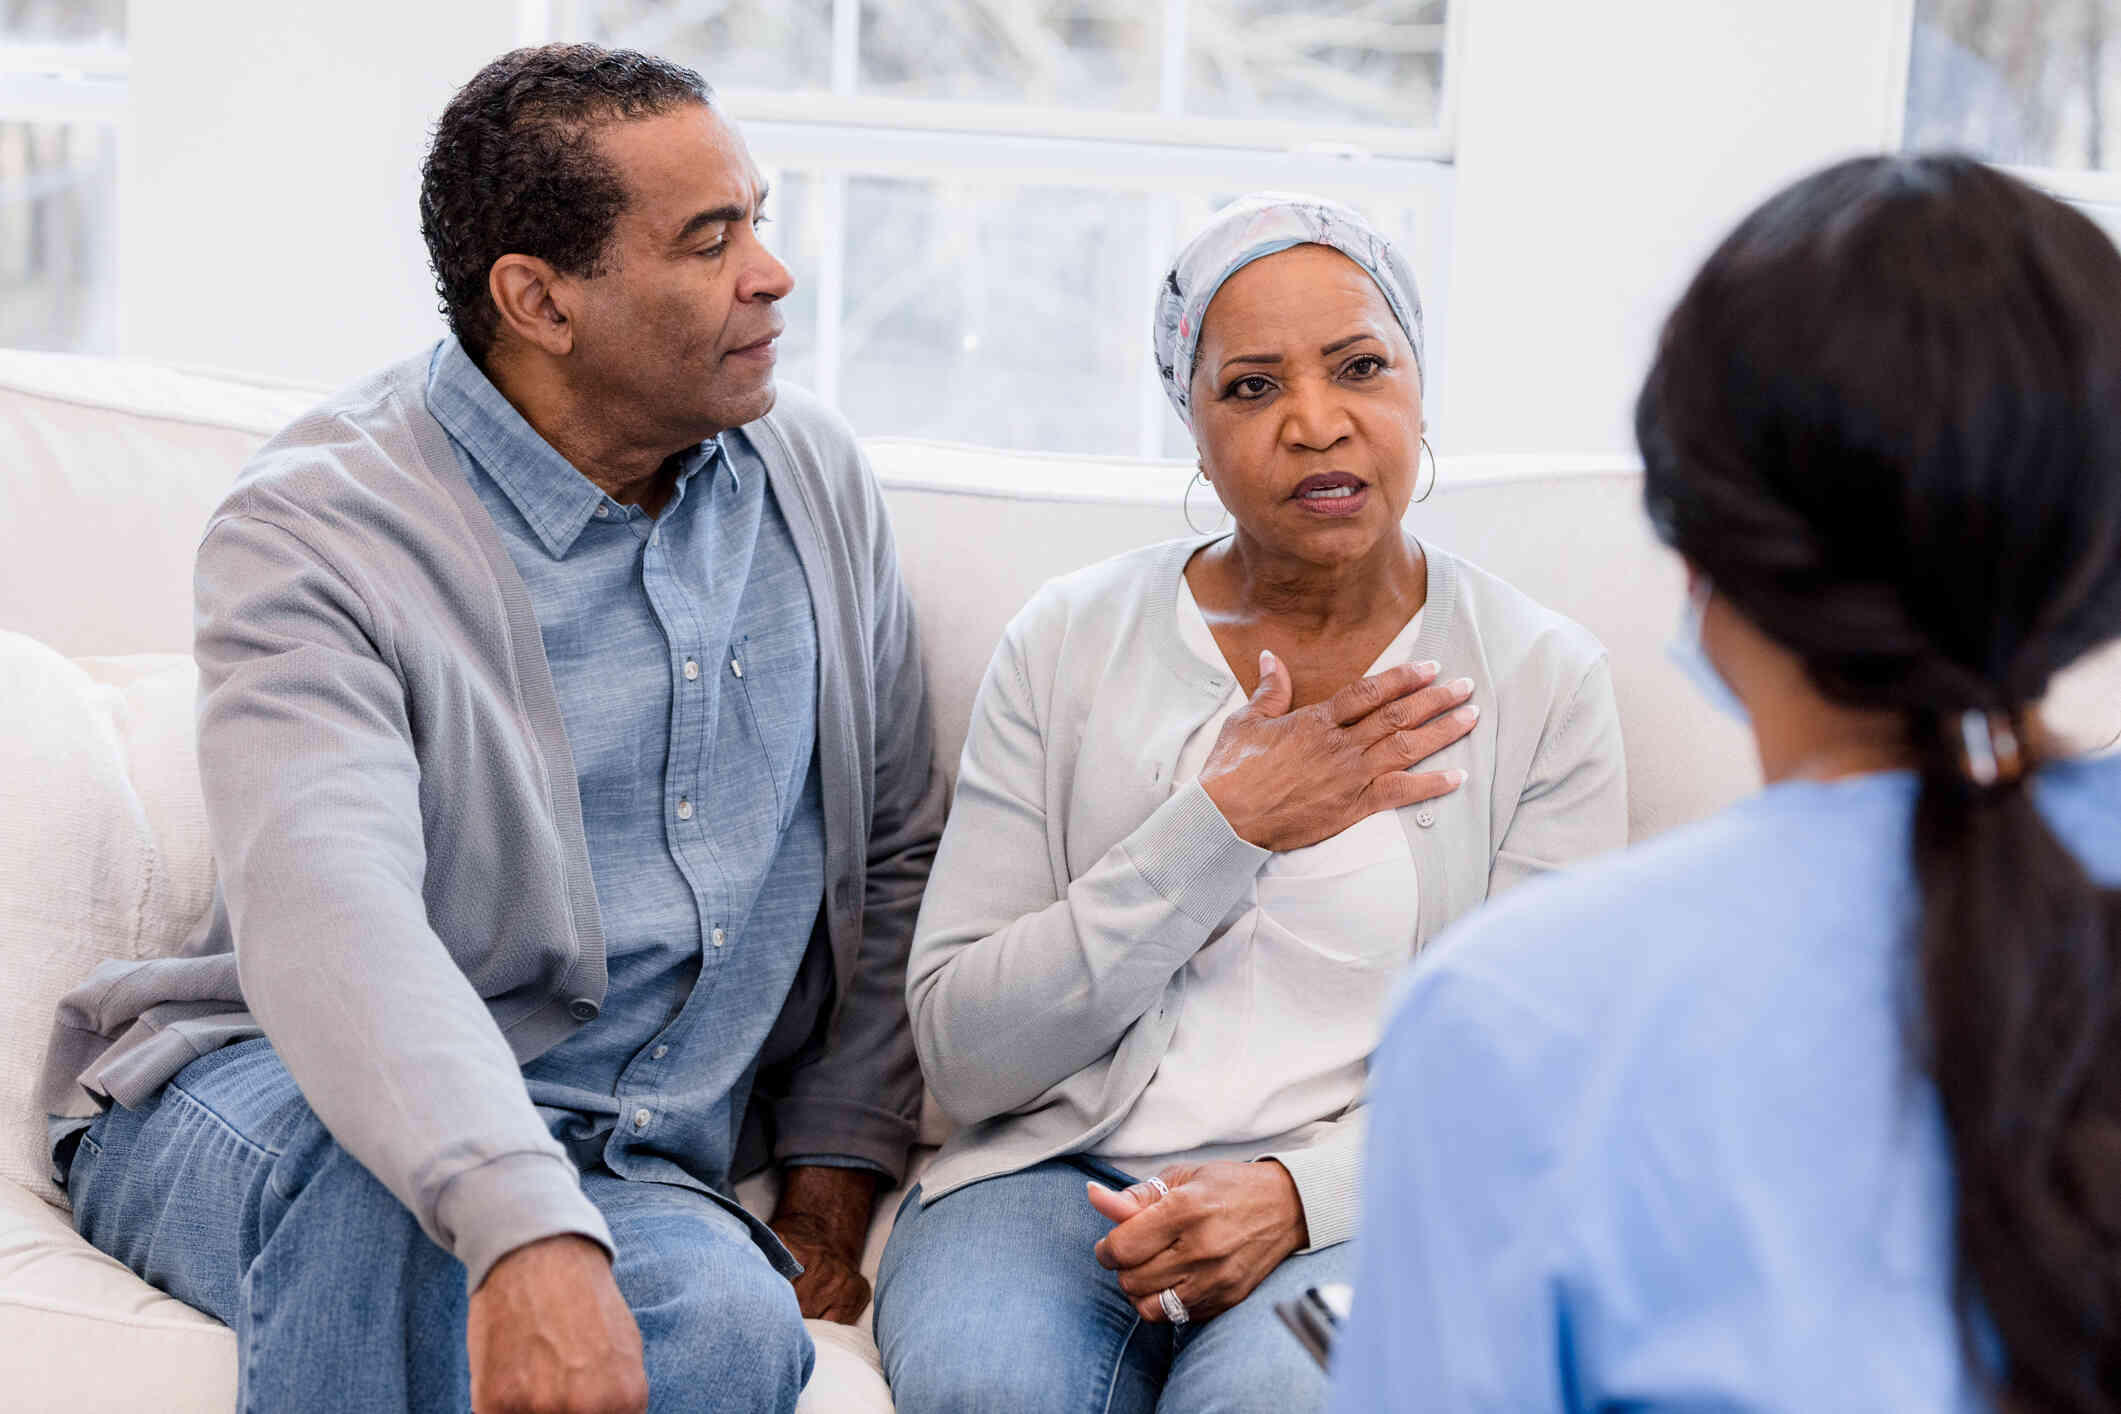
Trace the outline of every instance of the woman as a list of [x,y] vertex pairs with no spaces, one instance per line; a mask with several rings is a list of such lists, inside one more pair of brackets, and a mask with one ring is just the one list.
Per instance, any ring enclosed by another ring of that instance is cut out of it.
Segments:
[[1379,1054],[1364,1267],[1337,1367],[1339,1409],[2121,1411],[2121,761],[2059,760],[2036,708],[2057,671],[2121,630],[2121,254],[2080,214],[1966,158],[1855,160],[1802,181],[1758,210],[1716,251],[1673,313],[1637,411],[1652,518],[1689,565],[1695,596],[1678,647],[1748,716],[1768,786],[1715,818],[1483,913],[1422,966]]
[[1234,204],[1182,253],[1164,286],[1155,337],[1159,367],[1235,530],[1128,554],[1046,586],[1007,629],[983,687],[909,965],[909,1004],[933,1093],[961,1126],[902,1210],[880,1276],[876,1331],[900,1406],[919,1410],[1318,1408],[1324,1380],[1271,1314],[1272,1301],[1348,1274],[1365,1065],[1392,980],[1434,930],[1512,882],[1624,842],[1625,802],[1617,717],[1601,650],[1584,632],[1401,528],[1417,475],[1422,424],[1419,300],[1404,260],[1351,211],[1309,198],[1258,196]]

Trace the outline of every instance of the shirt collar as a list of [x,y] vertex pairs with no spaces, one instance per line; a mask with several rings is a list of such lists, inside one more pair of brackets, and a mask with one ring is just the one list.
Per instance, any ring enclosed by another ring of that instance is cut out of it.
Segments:
[[[550,445],[494,386],[454,336],[443,339],[431,367],[427,392],[430,413],[513,503],[552,558],[563,559],[600,506],[610,506],[609,515],[624,511]],[[683,453],[674,495],[663,513],[666,517],[681,504],[693,475],[726,463],[718,439],[709,439]]]

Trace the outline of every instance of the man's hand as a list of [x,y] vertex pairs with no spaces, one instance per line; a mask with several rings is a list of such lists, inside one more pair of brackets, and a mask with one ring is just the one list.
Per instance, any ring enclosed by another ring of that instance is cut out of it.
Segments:
[[1194,1321],[1206,1320],[1238,1304],[1288,1256],[1308,1245],[1308,1236],[1300,1198],[1288,1170],[1273,1160],[1172,1165],[1159,1175],[1171,1192],[1164,1198],[1146,1181],[1118,1193],[1093,1182],[1087,1187],[1092,1207],[1117,1225],[1093,1250],[1100,1264],[1118,1273],[1119,1284],[1146,1321],[1166,1322],[1158,1293],[1173,1288]]
[[809,1166],[787,1168],[770,1227],[806,1269],[794,1282],[803,1317],[850,1324],[858,1320],[870,1301],[870,1282],[861,1275],[860,1267],[876,1192],[877,1176],[871,1169]]
[[614,1279],[604,1248],[578,1235],[559,1235],[525,1245],[500,1259],[471,1297],[467,1326],[472,1405],[477,1414],[645,1414],[650,1399],[639,1331]]

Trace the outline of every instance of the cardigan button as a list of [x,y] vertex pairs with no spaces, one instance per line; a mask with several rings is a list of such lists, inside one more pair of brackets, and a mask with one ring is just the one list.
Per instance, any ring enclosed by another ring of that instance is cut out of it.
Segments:
[[569,1003],[568,1011],[576,1021],[587,1022],[596,1019],[600,1013],[600,1006],[595,1000],[586,997],[575,999]]
[[1423,828],[1433,827],[1436,818],[1433,811],[1425,808],[1416,813],[1416,824]]

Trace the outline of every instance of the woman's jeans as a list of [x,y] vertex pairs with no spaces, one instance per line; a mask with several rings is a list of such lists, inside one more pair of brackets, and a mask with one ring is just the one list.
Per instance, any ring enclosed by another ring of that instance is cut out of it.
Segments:
[[899,1213],[879,1274],[874,1326],[896,1406],[909,1414],[1003,1411],[1019,1414],[1201,1414],[1211,1410],[1294,1414],[1325,1408],[1326,1378],[1272,1310],[1312,1285],[1353,1279],[1352,1243],[1289,1257],[1237,1306],[1214,1318],[1179,1328],[1142,1321],[1112,1273],[1098,1264],[1091,1249],[1113,1226],[1088,1205],[1084,1184],[1091,1177],[1117,1188],[1134,1181],[1090,1160],[1058,1160],[959,1189],[923,1210],[915,1187]]
[[[249,1414],[297,1411],[469,1410],[466,1268],[422,1233],[409,1210],[329,1137],[266,1040],[222,1048],[192,1063],[140,1110],[112,1107],[82,1136],[67,1177],[78,1231],[150,1282],[234,1328],[239,1350],[239,1408]],[[654,1411],[792,1411],[814,1356],[791,1285],[769,1264],[739,1220],[691,1189],[621,1179],[600,1169],[584,1175],[585,1192],[604,1214],[619,1250],[613,1275],[641,1330]]]

